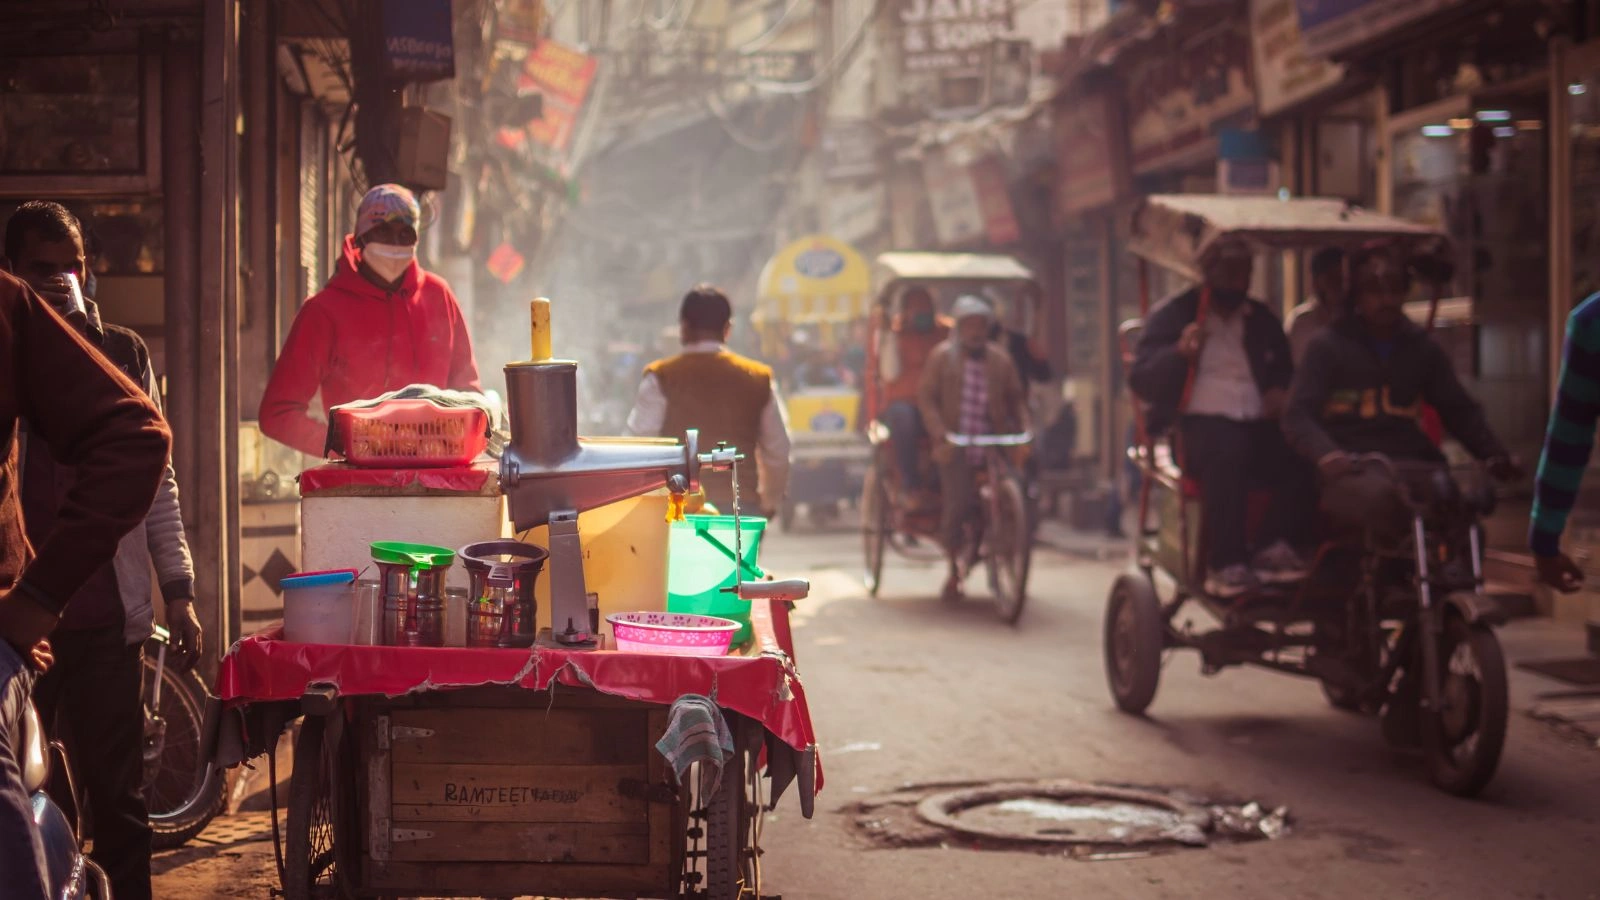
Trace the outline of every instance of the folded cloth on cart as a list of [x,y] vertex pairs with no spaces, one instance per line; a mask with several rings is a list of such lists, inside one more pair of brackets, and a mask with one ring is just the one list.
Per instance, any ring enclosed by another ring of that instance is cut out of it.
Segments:
[[704,796],[710,797],[719,785],[723,764],[735,753],[732,735],[720,708],[710,699],[700,694],[687,694],[678,698],[670,707],[668,724],[665,733],[655,746],[673,769],[678,784],[683,784],[685,774],[694,763],[701,763],[700,789]]

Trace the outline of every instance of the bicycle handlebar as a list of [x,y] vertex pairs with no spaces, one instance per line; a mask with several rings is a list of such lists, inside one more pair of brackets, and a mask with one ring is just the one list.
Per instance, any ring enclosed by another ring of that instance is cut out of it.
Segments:
[[970,435],[954,433],[946,433],[946,442],[959,447],[1013,447],[1026,445],[1032,442],[1033,436],[1029,431],[1015,434],[983,435]]

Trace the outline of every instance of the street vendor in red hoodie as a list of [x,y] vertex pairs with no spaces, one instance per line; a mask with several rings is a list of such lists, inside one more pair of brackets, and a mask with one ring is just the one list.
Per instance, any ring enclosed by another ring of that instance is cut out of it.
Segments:
[[[353,235],[348,236],[336,272],[324,288],[306,302],[297,315],[263,395],[258,417],[263,434],[311,456],[325,456],[328,411],[335,406],[378,396],[416,383],[479,393],[481,386],[465,319],[454,294],[443,278],[423,270],[416,260],[420,209],[414,194],[400,185],[386,184],[372,188],[360,203]],[[322,419],[311,413],[311,402],[320,390]]]

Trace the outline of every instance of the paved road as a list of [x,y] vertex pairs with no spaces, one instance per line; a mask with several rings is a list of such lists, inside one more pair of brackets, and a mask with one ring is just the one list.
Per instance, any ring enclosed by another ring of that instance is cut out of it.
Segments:
[[[815,819],[806,822],[789,796],[766,828],[765,892],[793,900],[1226,897],[1297,898],[1600,898],[1600,751],[1573,745],[1521,714],[1537,692],[1557,685],[1515,672],[1513,733],[1499,777],[1479,801],[1454,800],[1429,787],[1415,762],[1392,757],[1373,722],[1328,709],[1315,685],[1279,676],[1235,670],[1206,680],[1192,655],[1171,659],[1149,719],[1132,719],[1113,711],[1102,675],[1099,639],[1104,592],[1117,566],[1044,553],[1036,569],[1033,598],[1019,628],[1004,627],[979,601],[952,608],[936,600],[940,569],[898,561],[890,565],[883,599],[867,600],[855,577],[859,554],[853,533],[774,535],[763,560],[781,575],[806,574],[816,588],[798,617],[797,653],[823,744],[827,782]],[[1287,839],[1105,862],[969,849],[878,849],[859,839],[844,811],[851,803],[909,782],[1052,777],[1185,788],[1205,796],[1288,805],[1296,820]],[[229,819],[188,848],[158,857],[157,897],[264,897],[275,882],[263,816]],[[1501,633],[1511,654],[1580,653],[1580,637],[1544,623],[1523,623]],[[226,828],[255,840],[229,842]]]
[[[1559,687],[1519,672],[1512,674],[1515,715],[1501,773],[1479,800],[1464,802],[1430,788],[1417,763],[1387,751],[1373,721],[1331,710],[1314,684],[1261,672],[1235,670],[1204,679],[1192,654],[1172,657],[1148,720],[1117,714],[1106,690],[1100,651],[1102,606],[1117,565],[1043,554],[1035,574],[1033,598],[1017,630],[1006,628],[979,601],[951,608],[936,600],[941,569],[896,561],[886,575],[884,597],[866,600],[855,582],[857,539],[842,533],[772,541],[770,567],[807,569],[820,589],[801,617],[797,654],[817,722],[828,783],[813,821],[804,821],[788,797],[768,826],[764,892],[809,900],[833,898],[1282,897],[1311,898],[1580,898],[1600,896],[1600,752],[1564,740],[1522,714],[1536,692]],[[859,840],[842,809],[857,800],[910,781],[1058,778],[1186,788],[1205,796],[1288,805],[1295,828],[1288,838],[1105,863],[970,849],[877,849]],[[1502,633],[1509,652],[1579,651],[1579,637],[1528,622]]]

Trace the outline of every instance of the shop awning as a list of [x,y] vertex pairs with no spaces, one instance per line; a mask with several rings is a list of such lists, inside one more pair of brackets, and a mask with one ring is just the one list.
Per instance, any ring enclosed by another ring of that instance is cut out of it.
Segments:
[[1013,257],[1000,255],[918,252],[892,252],[879,255],[876,261],[876,276],[880,284],[905,279],[928,281],[1028,281],[1034,278],[1032,271]]
[[852,321],[865,315],[870,293],[870,271],[863,257],[848,244],[826,235],[812,235],[791,243],[770,259],[760,275],[758,321],[777,320],[796,324]]

